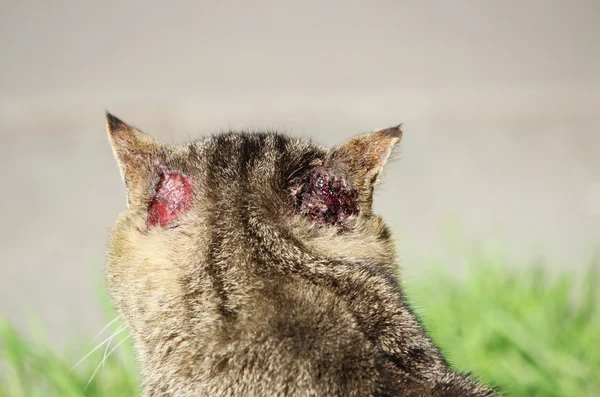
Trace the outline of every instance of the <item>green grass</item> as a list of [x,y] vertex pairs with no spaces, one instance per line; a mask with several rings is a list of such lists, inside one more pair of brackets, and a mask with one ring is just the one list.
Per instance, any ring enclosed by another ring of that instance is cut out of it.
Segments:
[[[139,396],[139,380],[133,350],[129,339],[119,346],[105,361],[104,366],[100,366],[93,379],[89,382],[92,375],[102,361],[105,353],[105,345],[101,346],[81,363],[73,368],[76,363],[96,346],[90,343],[79,343],[71,345],[64,354],[58,355],[50,348],[48,343],[42,340],[26,338],[5,321],[0,321],[0,397],[73,396]],[[125,337],[123,332],[113,339],[113,342],[107,353]],[[117,324],[100,339],[94,343],[98,344],[117,330]]]
[[[462,371],[471,371],[484,381],[501,386],[509,396],[600,396],[600,285],[596,265],[590,267],[587,275],[579,280],[568,274],[549,276],[542,266],[525,266],[509,271],[497,256],[480,255],[471,260],[466,277],[451,277],[434,267],[406,286],[407,294],[433,338],[443,349],[454,367]],[[90,343],[73,343],[65,353],[57,355],[42,338],[25,338],[5,322],[0,322],[0,396],[135,396],[139,393],[137,369],[130,343],[124,343],[107,360],[87,387],[88,380],[104,356],[105,348],[101,347],[71,372],[71,367],[95,346]],[[123,332],[113,342],[122,340]],[[116,330],[119,324],[114,324],[110,330]]]
[[584,277],[577,279],[572,275],[564,273],[551,276],[543,265],[531,265],[508,272],[500,261],[483,256],[469,264],[467,276],[460,282],[432,271],[417,283],[407,286],[408,294],[435,342],[440,346],[455,368],[465,372],[471,372],[484,381],[500,386],[508,396],[600,396],[600,296],[597,264],[592,263]]

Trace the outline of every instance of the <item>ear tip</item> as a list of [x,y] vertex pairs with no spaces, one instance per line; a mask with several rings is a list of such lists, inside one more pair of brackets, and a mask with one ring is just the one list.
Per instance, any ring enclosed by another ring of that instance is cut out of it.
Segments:
[[398,138],[402,137],[403,133],[402,126],[404,125],[401,123],[397,125],[392,127],[387,128],[377,131],[378,133],[394,138]]
[[105,113],[107,124],[108,129],[111,133],[122,129],[127,126],[127,124],[112,114],[107,110]]

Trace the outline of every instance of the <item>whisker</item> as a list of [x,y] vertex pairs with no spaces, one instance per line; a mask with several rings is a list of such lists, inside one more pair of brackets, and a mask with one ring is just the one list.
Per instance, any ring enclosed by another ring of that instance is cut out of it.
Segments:
[[71,371],[81,364],[84,361],[92,354],[110,340],[114,337],[114,335],[118,334],[124,330],[125,330],[125,326],[122,326],[112,335],[107,338],[103,341],[101,342],[87,354],[73,366],[70,370]]
[[116,317],[102,328],[97,334],[92,341],[93,344],[107,328],[108,329],[114,322],[115,322],[120,318],[118,316]]
[[[107,356],[107,352],[109,348],[112,341],[117,334],[117,332],[116,332],[112,334],[111,337],[107,343],[104,351],[102,364],[102,368],[104,368],[104,361],[105,361]],[[124,328],[125,327],[120,327],[118,331],[122,328]]]
[[105,360],[123,343],[131,337],[129,336],[128,336],[124,338],[108,352],[108,355],[104,357],[101,363],[96,367],[84,389],[85,391],[90,384],[99,370],[104,364]]

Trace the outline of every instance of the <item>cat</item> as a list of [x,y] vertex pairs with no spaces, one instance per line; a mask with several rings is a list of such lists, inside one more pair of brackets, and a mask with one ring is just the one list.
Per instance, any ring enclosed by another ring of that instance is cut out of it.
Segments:
[[400,125],[359,135],[332,149],[276,133],[224,133],[181,146],[165,145],[107,112],[108,136],[127,189],[127,209],[118,217],[108,244],[106,279],[113,302],[132,337],[141,367],[143,396],[153,396],[497,396],[499,392],[451,369],[439,350],[428,337],[401,292],[391,232],[380,217],[372,212],[373,189],[384,166],[403,134]]

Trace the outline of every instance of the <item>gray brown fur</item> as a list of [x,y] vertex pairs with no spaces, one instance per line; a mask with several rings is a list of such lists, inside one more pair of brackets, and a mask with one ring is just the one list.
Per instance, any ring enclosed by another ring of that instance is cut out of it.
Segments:
[[[394,145],[401,140],[400,126],[358,136],[332,150],[274,133],[226,133],[178,147],[164,145],[108,114],[109,137],[128,190],[128,209],[118,218],[110,239],[107,263],[107,283],[116,307],[132,335],[142,370],[143,396],[495,396],[497,392],[451,370],[436,346],[431,342],[403,297],[396,273],[396,260],[391,234],[381,218],[371,212],[373,187]],[[294,184],[315,167],[325,167],[343,178],[358,194],[361,212],[351,217],[347,230],[311,222],[294,210]],[[164,170],[182,172],[194,182],[192,208],[168,227],[147,228],[146,219],[160,173]]]

